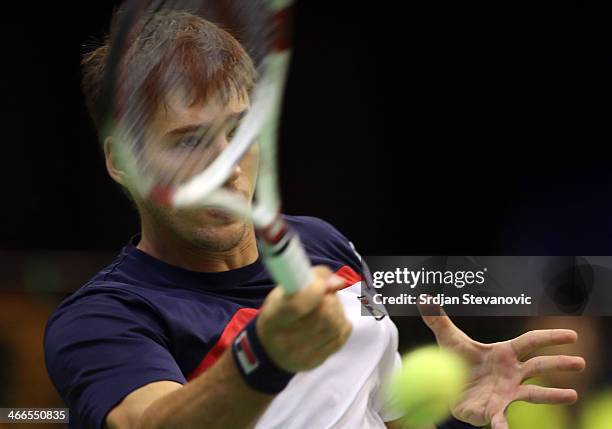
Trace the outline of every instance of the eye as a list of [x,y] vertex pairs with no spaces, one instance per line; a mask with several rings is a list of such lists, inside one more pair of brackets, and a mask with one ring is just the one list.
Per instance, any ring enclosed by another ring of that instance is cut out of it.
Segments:
[[228,130],[226,136],[228,141],[231,141],[235,135],[238,128],[239,123],[234,123]]
[[186,136],[180,139],[177,145],[178,147],[186,149],[189,149],[197,147],[201,142],[203,137],[194,135],[189,135],[191,136]]

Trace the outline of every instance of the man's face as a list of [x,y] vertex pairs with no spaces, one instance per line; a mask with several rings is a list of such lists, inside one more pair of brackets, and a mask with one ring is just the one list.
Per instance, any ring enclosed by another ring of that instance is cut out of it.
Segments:
[[[227,145],[233,129],[232,125],[219,129],[219,124],[229,122],[228,119],[237,118],[248,108],[248,101],[236,99],[224,104],[215,97],[206,102],[187,105],[182,101],[186,99],[180,94],[169,98],[167,104],[159,109],[152,122],[145,156],[158,171],[168,171],[180,184],[202,171]],[[148,201],[137,201],[144,222],[166,235],[170,234],[189,243],[195,247],[215,251],[228,251],[237,246],[250,228],[250,224],[221,210],[209,208],[199,209],[173,210]],[[237,192],[250,201],[254,192],[258,160],[257,151],[254,147],[248,152],[233,171],[225,186],[233,192]],[[203,129],[215,137],[206,143],[200,143]]]

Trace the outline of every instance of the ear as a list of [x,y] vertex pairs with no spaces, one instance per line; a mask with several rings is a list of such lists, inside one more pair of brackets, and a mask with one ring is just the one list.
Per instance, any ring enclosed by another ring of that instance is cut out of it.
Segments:
[[114,181],[125,187],[126,185],[126,174],[121,168],[119,164],[113,155],[112,145],[114,144],[113,138],[109,136],[105,140],[103,146],[106,167],[109,174]]

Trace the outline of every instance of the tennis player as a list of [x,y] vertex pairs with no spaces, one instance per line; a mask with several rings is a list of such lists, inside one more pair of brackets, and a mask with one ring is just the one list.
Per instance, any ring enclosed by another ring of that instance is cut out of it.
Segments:
[[[384,380],[399,363],[397,329],[389,318],[361,317],[360,284],[363,274],[359,258],[348,239],[323,220],[306,217],[287,217],[288,222],[296,229],[313,264],[314,281],[304,289],[289,297],[273,283],[260,259],[253,226],[225,212],[211,209],[173,211],[132,196],[141,219],[141,232],[130,240],[112,263],[61,304],[47,323],[44,341],[47,367],[52,381],[70,409],[70,427],[102,429],[162,428],[365,429],[392,427],[400,415],[386,399],[382,388]],[[232,83],[253,81],[255,71],[248,55],[231,35],[209,22],[185,13],[168,13],[165,35],[154,34],[148,50],[137,55],[161,55],[163,49],[176,50],[173,61],[162,66],[184,69],[184,94],[158,100],[151,121],[160,144],[189,145],[192,130],[219,117],[238,116],[249,108],[248,87],[237,88]],[[465,428],[492,423],[494,429],[507,429],[503,411],[512,400],[569,404],[577,399],[575,391],[520,385],[525,377],[555,370],[580,370],[584,365],[583,359],[565,356],[537,357],[522,363],[520,358],[545,346],[576,341],[576,333],[567,330],[533,331],[511,341],[492,344],[477,343],[455,327],[446,316],[423,317],[440,344],[462,353],[472,363],[472,382],[444,428]],[[95,110],[108,49],[105,44],[83,57],[84,92],[95,123],[101,125]],[[224,186],[253,197],[258,153],[251,151],[242,160]],[[107,138],[104,151],[109,175],[130,194],[130,187],[110,150],[113,140]],[[225,141],[231,137],[231,130],[219,138]]]

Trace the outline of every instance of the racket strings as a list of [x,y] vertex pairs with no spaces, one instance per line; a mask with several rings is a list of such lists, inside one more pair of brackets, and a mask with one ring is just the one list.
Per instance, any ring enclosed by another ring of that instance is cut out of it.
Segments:
[[[159,94],[164,95],[183,92],[189,79],[180,69],[175,70],[166,63],[160,76],[154,76],[153,90],[148,94],[148,80],[152,78],[151,73],[133,73],[132,68],[142,67],[151,69],[151,64],[133,64],[134,59],[127,54],[121,70],[123,76],[117,76],[128,89],[122,96],[127,109],[120,119],[121,141],[128,149],[140,176],[145,178],[146,186],[149,190],[151,185],[165,187],[176,188],[208,168],[228,145],[222,145],[223,141],[231,139],[231,131],[241,123],[238,119],[224,119],[225,112],[220,109],[211,121],[212,125],[204,126],[189,134],[189,138],[195,140],[194,145],[184,145],[179,141],[179,148],[170,148],[151,139],[155,133],[150,126],[150,121],[159,108]],[[224,4],[233,3],[226,13],[239,15],[237,20],[245,23],[237,38],[255,64],[255,74],[252,81],[238,78],[239,74],[229,76],[234,80],[226,85],[235,97],[242,88],[255,88],[265,73],[266,57],[272,46],[271,40],[275,28],[268,25],[271,21],[264,13],[267,9],[258,8],[244,2],[236,0],[232,2],[224,1],[215,1]],[[159,20],[154,19],[153,15],[170,11],[193,10],[193,4],[216,3],[210,1],[159,0],[150,3],[149,10],[151,14],[138,29],[138,33],[128,48],[139,49],[159,48],[159,45],[154,45],[159,37],[154,37],[155,32],[159,30]],[[168,51],[170,55],[159,58],[146,58],[141,61],[153,61],[155,69],[161,61],[172,60],[172,52]],[[236,35],[235,29],[227,29],[231,34]],[[169,154],[169,159],[164,160],[164,156]],[[197,31],[192,28],[186,31]],[[169,32],[166,28],[161,32]]]
[[[141,113],[137,119],[130,120],[133,130],[129,131],[140,144],[135,144],[134,156],[142,171],[150,175],[155,175],[159,185],[166,187],[182,183],[190,177],[204,170],[224,149],[223,141],[232,139],[230,132],[240,123],[238,118],[223,120],[221,113],[213,118],[213,125],[201,127],[187,137],[181,138],[173,149],[167,149],[162,145],[161,149],[155,149],[155,143],[146,137],[146,127],[138,125],[147,121],[146,115]],[[164,150],[173,151],[171,162],[174,168],[162,169],[155,165],[156,156],[163,156]],[[186,147],[182,146],[184,140],[193,140],[193,144]]]
[[[131,97],[130,111],[125,115],[127,125],[125,133],[126,141],[132,142],[132,150],[135,159],[141,170],[149,175],[155,175],[160,185],[165,186],[184,180],[185,173],[183,168],[170,169],[166,174],[151,166],[155,159],[155,155],[147,145],[148,139],[146,135],[146,124],[150,120],[148,112],[151,101],[144,95]],[[235,124],[220,121],[218,117],[213,119],[214,126],[202,127],[194,136],[198,139],[198,144],[182,150],[179,158],[174,160],[175,165],[184,166],[190,162],[193,164],[194,155],[198,154],[198,164],[205,166],[210,162],[210,158],[214,156],[211,152],[200,149],[211,145],[217,137],[220,131]],[[180,73],[175,73],[168,69],[160,85],[159,92],[167,94],[182,85],[180,81],[182,77]],[[140,34],[135,42],[141,45],[147,43],[156,27],[151,24],[151,17],[143,27]],[[147,77],[138,75],[132,87],[136,87],[136,93],[141,92]],[[174,8],[182,2],[162,1],[156,6],[156,12],[161,11],[162,6]]]

